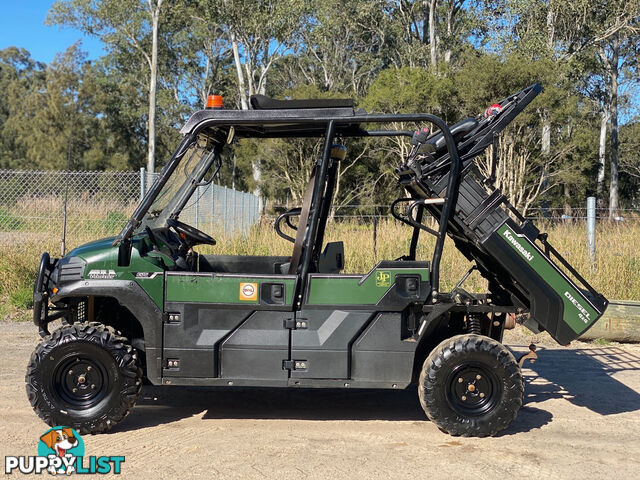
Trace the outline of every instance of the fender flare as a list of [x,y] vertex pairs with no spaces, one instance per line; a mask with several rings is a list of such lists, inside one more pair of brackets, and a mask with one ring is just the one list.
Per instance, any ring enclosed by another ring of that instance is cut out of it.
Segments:
[[145,344],[145,352],[147,364],[147,378],[154,384],[161,384],[162,357],[163,313],[154,302],[144,289],[133,280],[109,280],[98,279],[94,280],[81,280],[61,286],[58,292],[50,298],[53,303],[68,297],[83,297],[87,296],[110,297],[116,299],[121,306],[126,307],[142,326]]

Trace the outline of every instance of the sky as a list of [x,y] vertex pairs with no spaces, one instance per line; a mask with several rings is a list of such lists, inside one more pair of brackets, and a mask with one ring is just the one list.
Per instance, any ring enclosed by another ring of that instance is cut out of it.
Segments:
[[82,40],[82,49],[88,53],[88,59],[92,60],[104,54],[101,41],[93,37],[89,37],[76,30],[67,28],[61,28],[57,26],[47,26],[43,23],[54,0],[0,0],[0,50],[13,46],[26,48],[34,59],[46,63],[51,62],[57,52],[61,52],[78,40]]

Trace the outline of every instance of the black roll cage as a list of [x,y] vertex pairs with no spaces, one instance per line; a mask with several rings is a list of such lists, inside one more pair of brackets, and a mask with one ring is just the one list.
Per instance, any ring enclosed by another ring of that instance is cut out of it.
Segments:
[[[196,112],[182,129],[185,136],[156,181],[135,211],[120,235],[113,242],[114,246],[119,244],[126,262],[126,251],[131,249],[131,236],[141,223],[149,208],[179,164],[183,156],[202,130],[213,127],[234,127],[236,137],[257,138],[324,137],[323,155],[316,163],[317,176],[311,201],[312,209],[303,243],[303,249],[295,295],[301,295],[312,262],[319,230],[323,232],[328,212],[327,203],[332,200],[324,198],[328,172],[331,161],[330,155],[335,136],[350,137],[412,136],[414,132],[405,130],[368,130],[361,128],[361,124],[369,123],[410,122],[419,123],[428,122],[438,127],[446,143],[449,172],[448,182],[439,222],[439,227],[430,270],[430,281],[434,297],[439,293],[440,263],[448,222],[454,211],[457,199],[460,180],[461,163],[454,139],[448,126],[441,118],[431,114],[363,114],[348,108],[315,108],[311,109],[269,110],[264,111],[206,110]],[[413,226],[410,254],[414,256],[421,227]],[[416,221],[421,221],[423,209],[420,205]]]

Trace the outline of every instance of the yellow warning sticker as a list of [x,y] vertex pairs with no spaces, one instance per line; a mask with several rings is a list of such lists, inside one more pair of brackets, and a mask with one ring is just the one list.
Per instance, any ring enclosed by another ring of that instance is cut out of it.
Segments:
[[240,283],[239,294],[239,300],[244,301],[256,301],[258,298],[258,283]]

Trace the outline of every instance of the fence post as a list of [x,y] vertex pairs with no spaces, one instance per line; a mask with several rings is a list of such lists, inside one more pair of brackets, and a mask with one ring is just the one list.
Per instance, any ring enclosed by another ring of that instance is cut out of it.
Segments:
[[242,194],[241,196],[240,194],[241,204],[241,215],[242,221],[241,225],[242,233],[245,234],[247,233],[246,220],[245,207],[246,199],[248,194]]
[[256,223],[260,220],[259,219],[258,202],[256,197],[254,195],[253,202],[253,208],[254,216],[253,214],[254,223]]
[[146,192],[146,171],[145,167],[141,167],[140,170],[140,200],[142,201]]
[[66,252],[66,241],[67,219],[67,204],[68,200],[69,180],[69,175],[70,171],[68,169],[64,171],[65,181],[65,190],[63,206],[63,224],[62,228],[61,249],[61,256],[63,257]]
[[223,229],[226,236],[227,233],[227,187],[222,187],[224,190],[223,211]]
[[587,197],[587,249],[591,264],[591,271],[595,271],[596,251],[596,240],[595,236],[596,224],[596,197]]
[[374,207],[373,212],[373,247],[374,263],[377,263],[377,232],[378,222],[377,207]]
[[214,231],[215,217],[215,210],[214,205],[215,193],[216,185],[212,182],[210,185],[210,225],[209,227],[210,231]]
[[195,204],[195,226],[197,230],[199,227],[199,210],[200,190],[201,186],[197,186],[195,192],[195,199],[196,197]]

